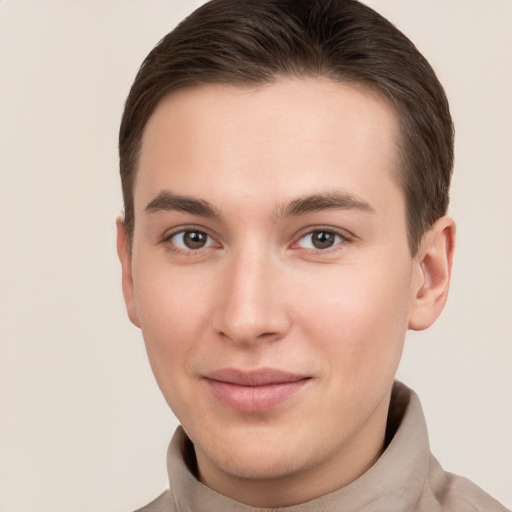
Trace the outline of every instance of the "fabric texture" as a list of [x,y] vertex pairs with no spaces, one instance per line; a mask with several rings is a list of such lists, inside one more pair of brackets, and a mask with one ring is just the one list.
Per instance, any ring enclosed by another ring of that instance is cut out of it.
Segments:
[[395,381],[388,417],[386,449],[378,460],[367,472],[350,484],[336,491],[302,504],[276,509],[255,508],[235,501],[219,494],[200,483],[189,468],[194,458],[192,444],[181,427],[176,430],[168,450],[167,460],[170,488],[154,501],[136,512],[270,512],[278,510],[282,512],[507,512],[507,509],[469,480],[444,471],[436,459],[431,455],[424,415],[417,395],[403,384]]

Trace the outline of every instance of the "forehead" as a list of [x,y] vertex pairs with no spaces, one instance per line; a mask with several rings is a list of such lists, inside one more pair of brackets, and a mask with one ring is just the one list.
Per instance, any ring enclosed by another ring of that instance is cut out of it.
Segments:
[[163,100],[149,120],[143,133],[135,195],[136,210],[160,191],[169,188],[188,195],[196,195],[199,187],[212,199],[222,202],[233,196],[258,197],[262,200],[272,195],[295,197],[319,189],[342,188],[355,195],[367,194],[378,196],[384,185],[394,186],[398,160],[397,141],[399,130],[396,113],[389,103],[371,89],[328,80],[312,79],[282,79],[269,85],[254,87],[204,85],[174,93]]

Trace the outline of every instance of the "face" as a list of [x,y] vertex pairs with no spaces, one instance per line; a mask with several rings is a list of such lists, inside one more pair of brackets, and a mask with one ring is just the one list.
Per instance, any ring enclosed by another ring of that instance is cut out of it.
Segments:
[[[421,282],[421,265],[410,253],[407,240],[404,195],[396,180],[398,123],[393,109],[374,92],[330,81],[287,79],[256,88],[208,85],[175,93],[161,103],[145,127],[135,187],[135,227],[131,257],[122,255],[124,291],[130,317],[142,330],[151,365],[163,394],[195,445],[201,481],[219,492],[254,505],[284,505],[304,501],[345,484],[362,474],[375,460],[382,448],[390,391]],[[125,235],[119,222],[121,246]]]

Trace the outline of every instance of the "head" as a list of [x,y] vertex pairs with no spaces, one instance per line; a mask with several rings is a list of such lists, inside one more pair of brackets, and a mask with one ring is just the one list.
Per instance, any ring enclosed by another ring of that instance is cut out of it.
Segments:
[[130,320],[142,330],[152,368],[167,401],[194,443],[200,479],[214,489],[253,506],[277,507],[306,501],[351,482],[370,467],[382,451],[391,389],[407,329],[425,329],[436,319],[444,306],[450,275],[454,227],[446,212],[452,160],[452,126],[444,93],[429,65],[404,36],[372,10],[355,1],[217,0],[200,8],[160,42],[144,62],[128,97],[120,135],[121,170],[126,216],[118,220],[118,249],[123,269],[123,289]]

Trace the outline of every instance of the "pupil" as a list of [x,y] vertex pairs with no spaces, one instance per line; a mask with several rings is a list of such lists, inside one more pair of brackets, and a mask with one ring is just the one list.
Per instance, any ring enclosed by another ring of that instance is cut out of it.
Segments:
[[318,231],[320,232],[314,232],[312,236],[312,242],[315,248],[319,249],[323,249],[331,247],[334,243],[335,239],[335,235],[333,233]]
[[191,249],[197,249],[201,248],[205,245],[206,241],[206,237],[205,233],[189,231],[185,233],[184,238],[184,242],[187,247]]

